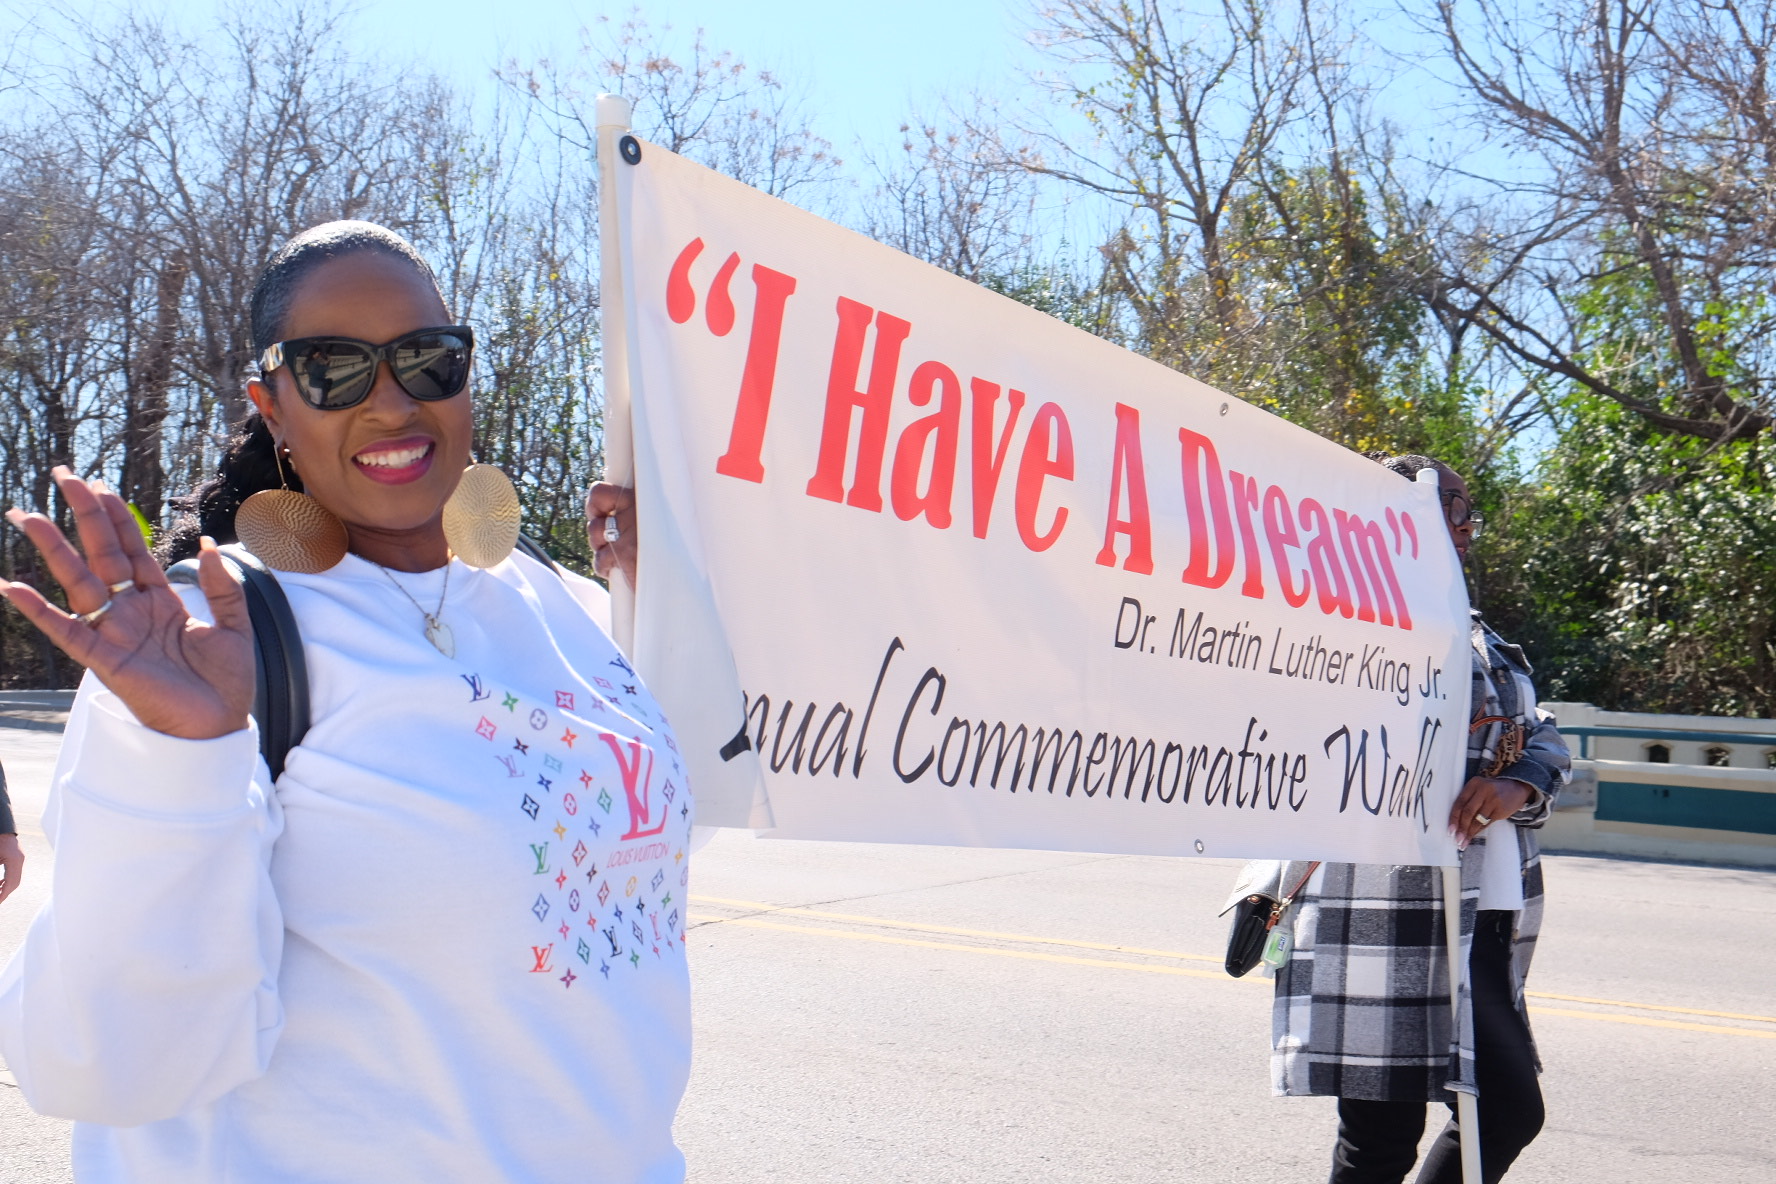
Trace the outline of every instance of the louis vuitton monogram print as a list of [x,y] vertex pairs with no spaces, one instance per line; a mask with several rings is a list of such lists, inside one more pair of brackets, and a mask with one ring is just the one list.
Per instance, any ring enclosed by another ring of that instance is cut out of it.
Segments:
[[492,688],[478,675],[461,675],[469,690],[464,721],[483,745],[488,775],[512,812],[513,829],[520,837],[527,888],[514,910],[525,933],[512,952],[515,967],[569,992],[683,958],[684,897],[688,880],[687,849],[693,810],[682,764],[657,707],[620,656],[607,676],[590,679],[595,691],[554,690],[546,701]]

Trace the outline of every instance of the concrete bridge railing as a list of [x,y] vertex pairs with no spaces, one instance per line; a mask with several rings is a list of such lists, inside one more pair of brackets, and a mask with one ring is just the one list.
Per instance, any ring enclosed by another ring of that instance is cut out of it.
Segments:
[[1776,866],[1776,720],[1602,711],[1588,704],[1544,703],[1542,707],[1553,712],[1574,753],[1574,780],[1543,833],[1543,845],[1552,849],[1754,866]]

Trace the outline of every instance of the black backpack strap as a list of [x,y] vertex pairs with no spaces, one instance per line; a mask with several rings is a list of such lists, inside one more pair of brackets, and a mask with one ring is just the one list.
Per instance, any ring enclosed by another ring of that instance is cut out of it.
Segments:
[[[254,635],[256,678],[253,716],[260,730],[260,748],[274,782],[281,775],[289,752],[300,743],[310,724],[309,685],[299,628],[276,576],[246,549],[230,545],[219,552],[227,571],[242,587]],[[194,558],[175,563],[167,572],[170,582],[197,585],[198,564]]]
[[[219,552],[230,575],[242,585],[254,634],[256,669],[254,716],[260,730],[262,755],[274,780],[281,775],[288,753],[300,743],[310,724],[309,685],[299,628],[275,574],[242,546],[229,545]],[[559,575],[562,569],[533,539],[521,533],[516,548]],[[197,585],[198,561],[189,558],[168,568],[170,582]]]
[[543,549],[541,545],[529,536],[521,533],[514,548],[547,567],[552,571],[559,575],[561,570],[555,560]]

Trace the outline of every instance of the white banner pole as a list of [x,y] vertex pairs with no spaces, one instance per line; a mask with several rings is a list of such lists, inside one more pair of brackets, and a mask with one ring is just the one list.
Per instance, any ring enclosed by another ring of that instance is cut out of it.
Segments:
[[[599,193],[601,346],[604,400],[603,437],[603,480],[627,488],[635,484],[626,315],[622,272],[616,174],[619,163],[619,141],[631,131],[632,105],[620,95],[606,93],[598,95],[595,107]],[[613,637],[626,653],[633,653],[635,605],[634,573],[624,573],[624,578],[611,578]]]
[[[1452,1027],[1459,1047],[1461,1006],[1460,995],[1467,968],[1461,956],[1460,922],[1461,918],[1461,875],[1459,866],[1441,868],[1444,897],[1449,985],[1452,1003]],[[1457,1119],[1460,1133],[1463,1184],[1482,1184],[1476,1095],[1457,1091]],[[1427,468],[1419,472],[1416,479],[1421,483],[1440,487],[1440,476],[1437,469]]]
[[[1442,871],[1453,1027],[1459,1044],[1460,1028],[1460,994],[1467,971],[1460,956],[1461,880],[1459,867],[1442,867]],[[1460,1133],[1460,1148],[1463,1184],[1478,1184],[1482,1182],[1476,1095],[1466,1092],[1456,1092],[1457,1116]]]

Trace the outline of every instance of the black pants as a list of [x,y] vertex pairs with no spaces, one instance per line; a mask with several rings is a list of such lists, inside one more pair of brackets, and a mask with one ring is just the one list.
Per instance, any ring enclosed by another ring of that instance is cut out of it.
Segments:
[[[1528,1029],[1513,1005],[1510,957],[1514,913],[1491,910],[1479,912],[1469,960],[1475,1031],[1475,1069],[1479,1091],[1478,1114],[1483,1180],[1491,1184],[1501,1179],[1521,1151],[1538,1135],[1545,1116]],[[1340,1098],[1338,1107],[1339,1129],[1329,1184],[1401,1184],[1413,1164],[1425,1124],[1426,1102],[1382,1102]],[[1429,1149],[1416,1184],[1461,1184],[1460,1135],[1450,1100],[1451,1119]]]

